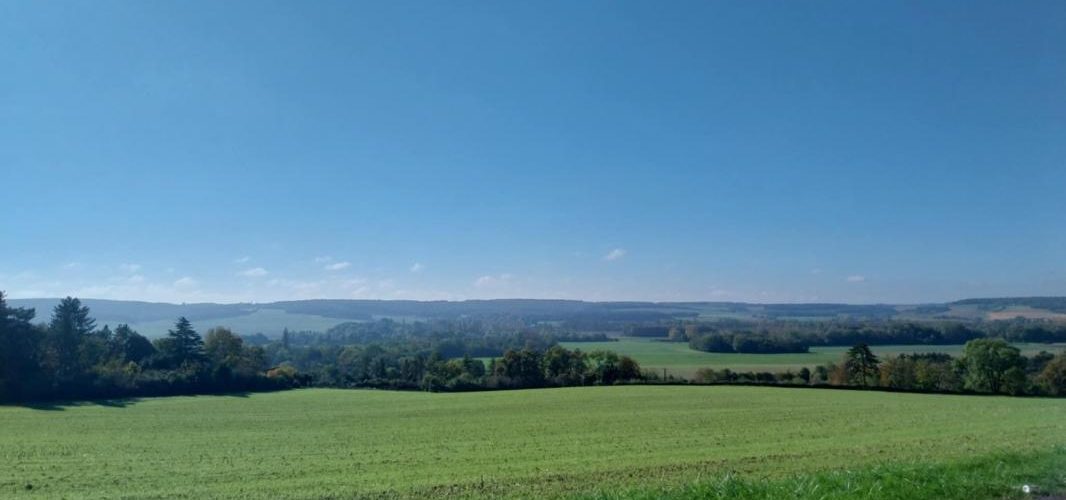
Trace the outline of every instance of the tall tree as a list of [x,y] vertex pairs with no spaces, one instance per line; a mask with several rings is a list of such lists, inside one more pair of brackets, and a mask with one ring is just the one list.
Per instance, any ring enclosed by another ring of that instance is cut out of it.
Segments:
[[126,362],[140,363],[155,353],[155,349],[150,341],[146,338],[130,328],[127,324],[119,324],[116,328],[111,340],[115,354]]
[[571,351],[558,345],[550,347],[544,354],[542,362],[546,376],[555,384],[578,384],[582,382],[582,377],[586,371],[586,355],[580,351]]
[[1046,363],[1039,375],[1036,378],[1036,382],[1049,394],[1061,396],[1066,394],[1066,353],[1060,353],[1053,358],[1050,362]]
[[184,317],[180,317],[175,324],[175,328],[168,331],[168,346],[171,352],[167,353],[177,367],[187,362],[192,362],[203,361],[205,357],[203,340],[199,334],[194,329],[188,319]]
[[845,356],[845,369],[852,382],[858,380],[861,386],[866,387],[872,381],[877,381],[879,360],[872,352],[867,344],[862,343],[854,346],[848,350]]
[[89,316],[90,312],[88,306],[83,306],[79,299],[68,296],[60,301],[53,310],[53,315],[50,322],[50,330],[57,331],[74,335],[87,335],[91,333],[95,327],[95,320]]
[[969,341],[965,345],[961,362],[965,369],[965,387],[973,391],[994,393],[1003,392],[1016,392],[1019,384],[1019,374],[1024,380],[1025,359],[1021,356],[1018,348],[1012,346],[1003,339],[978,339]]
[[55,376],[57,384],[65,384],[73,380],[88,369],[87,363],[80,359],[80,352],[83,344],[95,328],[95,320],[89,316],[90,312],[89,308],[82,305],[79,299],[67,296],[55,306],[48,330],[49,334],[48,350],[49,364]]
[[38,329],[30,323],[35,315],[35,309],[15,308],[8,308],[4,295],[0,290],[0,401],[24,399],[34,396],[38,396],[42,380],[40,366],[40,359],[42,347],[42,337]]
[[208,330],[205,341],[205,353],[215,366],[222,365],[234,366],[238,363],[243,351],[243,340],[237,335],[227,328],[221,327],[216,327]]
[[513,385],[524,387],[534,387],[542,385],[544,376],[541,366],[541,353],[528,349],[517,351],[508,349],[496,365],[497,375],[508,377]]

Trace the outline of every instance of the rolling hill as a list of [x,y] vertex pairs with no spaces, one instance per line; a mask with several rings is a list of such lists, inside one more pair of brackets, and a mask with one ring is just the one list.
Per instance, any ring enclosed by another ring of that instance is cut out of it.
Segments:
[[[390,318],[401,320],[476,318],[516,318],[528,322],[554,322],[565,321],[588,324],[635,322],[652,322],[674,319],[704,319],[727,318],[750,319],[822,319],[842,317],[864,319],[932,319],[993,320],[1023,317],[1066,321],[1066,297],[1004,298],[970,299],[940,304],[900,305],[881,304],[865,305],[841,304],[756,304],[733,302],[591,302],[568,300],[509,299],[453,301],[367,300],[313,300],[228,304],[206,303],[177,304],[83,298],[99,325],[126,323],[148,336],[163,335],[177,317],[185,316],[200,328],[225,326],[244,334],[262,333],[268,336],[277,336],[286,328],[293,330],[324,330],[344,322]],[[38,321],[45,321],[59,298],[9,299],[10,306],[36,308]]]

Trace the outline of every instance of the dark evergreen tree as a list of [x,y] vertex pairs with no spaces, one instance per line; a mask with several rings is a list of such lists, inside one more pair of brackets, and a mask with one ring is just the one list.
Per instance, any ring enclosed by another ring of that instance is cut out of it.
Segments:
[[83,344],[95,328],[95,320],[89,316],[89,308],[82,305],[78,298],[66,297],[55,306],[48,330],[48,367],[53,371],[56,383],[60,385],[66,384],[78,377],[90,367],[86,365],[86,360],[81,359],[80,352]]
[[858,344],[849,349],[845,356],[845,368],[852,382],[857,381],[861,386],[865,387],[869,385],[871,381],[876,381],[878,376],[878,367],[880,360],[873,354],[868,345],[864,344]]
[[33,395],[46,383],[40,369],[40,359],[42,348],[42,334],[31,323],[35,313],[35,309],[11,308],[7,306],[3,292],[0,292],[0,401],[25,398]]
[[203,361],[205,357],[203,340],[185,317],[180,317],[175,324],[175,328],[168,331],[168,347],[172,351],[166,354],[177,367],[187,362],[192,362]]

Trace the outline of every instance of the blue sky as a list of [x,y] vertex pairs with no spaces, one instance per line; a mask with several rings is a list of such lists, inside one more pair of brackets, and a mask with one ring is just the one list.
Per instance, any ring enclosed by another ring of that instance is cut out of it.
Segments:
[[322,297],[448,299],[512,297],[667,300],[922,302],[981,296],[1066,295],[1066,2],[346,2],[26,2],[0,3],[0,287],[14,297],[62,296],[174,301],[260,301]]

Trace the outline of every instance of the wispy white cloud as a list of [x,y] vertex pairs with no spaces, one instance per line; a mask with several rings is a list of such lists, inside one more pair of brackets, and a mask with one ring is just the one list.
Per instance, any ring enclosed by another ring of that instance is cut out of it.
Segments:
[[188,276],[183,276],[185,277],[180,278],[173,282],[173,287],[181,289],[189,289],[197,287],[199,284],[199,282],[193,278]]
[[480,288],[487,288],[494,287],[509,283],[513,276],[507,273],[496,275],[484,275],[477,278],[474,282],[474,286]]
[[603,256],[603,260],[608,261],[616,261],[621,259],[626,256],[627,252],[625,249],[619,248],[615,248]]
[[363,278],[354,278],[350,279],[347,279],[341,282],[340,286],[344,288],[353,288],[365,286],[367,284],[367,280]]
[[67,263],[62,266],[63,269],[70,270],[75,269],[81,267],[81,263],[73,261]]
[[269,273],[267,270],[261,267],[256,267],[243,270],[238,273],[239,275],[247,277],[262,277],[268,275]]
[[38,274],[31,270],[23,270],[10,277],[11,280],[15,281],[34,280],[38,278]]
[[317,263],[325,263],[330,262],[334,259],[330,256],[318,256],[314,258],[314,262]]
[[[211,292],[203,290],[199,281],[190,276],[177,275],[179,279],[170,278],[160,281],[153,281],[150,277],[140,273],[130,274],[115,272],[111,276],[94,278],[90,280],[57,280],[44,277],[34,277],[24,282],[13,283],[11,289],[19,298],[57,297],[70,296],[86,298],[178,303],[185,302],[233,302],[250,298],[236,295],[231,291],[216,290]],[[111,270],[118,271],[117,265]]]
[[735,297],[738,294],[734,291],[725,289],[717,288],[711,288],[709,291],[710,296],[718,300]]
[[304,297],[322,297],[322,291],[321,291],[323,284],[320,282],[301,282],[292,285],[292,287],[297,296]]
[[352,289],[348,291],[349,296],[356,299],[365,298],[369,298],[370,287],[365,286],[361,286]]
[[139,264],[133,263],[123,263],[118,266],[121,271],[127,273],[135,273],[139,271],[143,267]]
[[866,277],[861,275],[853,275],[846,277],[845,280],[850,283],[861,283],[866,281]]
[[320,280],[316,281],[301,281],[276,278],[266,281],[266,286],[278,288],[285,297],[293,297],[299,299],[304,299],[323,298],[329,285],[327,281]]
[[233,260],[234,263],[239,264],[244,264],[250,261],[251,260],[251,256],[243,256]]
[[350,267],[352,263],[345,261],[337,262],[324,266],[324,269],[328,271],[337,271],[345,269]]
[[409,269],[411,273],[418,273],[425,269],[425,267],[422,263],[418,262],[415,262]]

